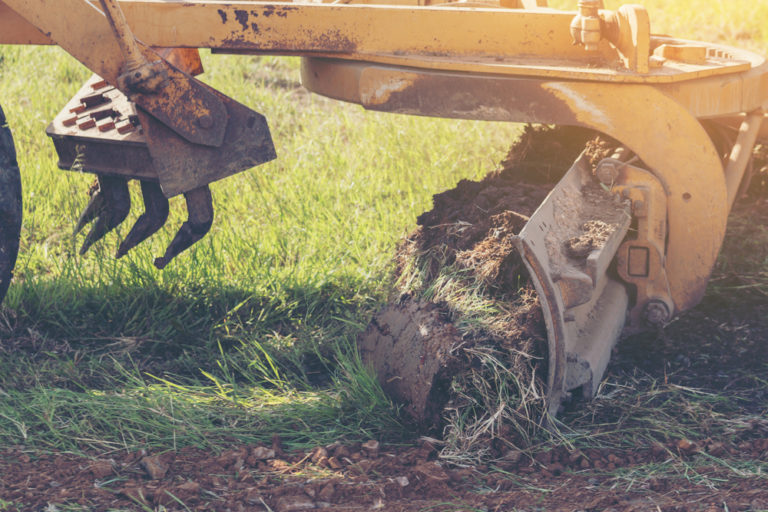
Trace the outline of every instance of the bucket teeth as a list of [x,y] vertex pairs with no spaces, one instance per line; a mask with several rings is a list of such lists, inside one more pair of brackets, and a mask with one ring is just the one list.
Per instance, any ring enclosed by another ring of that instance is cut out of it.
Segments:
[[93,221],[91,229],[87,235],[80,250],[82,256],[94,243],[102,238],[107,233],[119,225],[126,217],[130,210],[130,196],[127,181],[121,178],[99,175],[98,178],[99,188],[91,197],[89,204],[79,218],[75,231],[79,232],[88,222]]
[[213,209],[211,193],[207,185],[188,192],[184,194],[186,201],[188,213],[188,219],[181,227],[168,247],[163,257],[156,258],[154,264],[158,269],[162,269],[176,256],[204,237],[211,227],[213,219]]
[[120,258],[133,248],[145,240],[159,230],[165,223],[168,217],[169,211],[169,204],[168,200],[164,195],[158,183],[153,182],[141,181],[141,188],[145,211],[138,219],[126,237],[120,245],[116,254],[116,258]]
[[99,192],[98,188],[90,197],[88,204],[79,217],[73,232],[75,236],[89,223],[99,216],[104,206],[104,195]]

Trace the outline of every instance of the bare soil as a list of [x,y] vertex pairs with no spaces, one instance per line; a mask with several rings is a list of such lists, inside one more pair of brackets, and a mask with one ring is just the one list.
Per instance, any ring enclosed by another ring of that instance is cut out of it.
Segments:
[[768,489],[763,478],[734,479],[720,466],[698,471],[700,476],[729,483],[714,490],[703,477],[697,482],[649,478],[632,485],[617,486],[611,473],[643,468],[672,459],[689,460],[704,453],[716,458],[725,455],[746,460],[765,460],[768,456],[768,436],[734,445],[710,440],[694,442],[682,440],[624,451],[555,449],[537,454],[534,459],[516,452],[494,466],[450,467],[437,461],[437,450],[427,441],[409,447],[379,446],[376,440],[361,444],[320,446],[309,452],[282,452],[277,439],[273,446],[237,446],[217,456],[201,449],[184,448],[174,453],[119,452],[93,454],[93,458],[63,453],[44,454],[19,447],[4,450],[0,459],[0,499],[15,504],[3,509],[9,511],[55,510],[49,504],[89,506],[91,510],[124,510],[155,509],[178,510],[287,512],[319,509],[357,511],[378,510],[395,511],[519,510],[612,511],[659,510],[664,511],[765,510],[768,506]]

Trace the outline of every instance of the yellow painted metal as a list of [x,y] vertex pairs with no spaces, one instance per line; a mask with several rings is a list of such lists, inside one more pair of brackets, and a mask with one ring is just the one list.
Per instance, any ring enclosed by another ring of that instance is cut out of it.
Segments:
[[[632,213],[637,222],[634,236],[624,242],[616,254],[616,269],[622,280],[635,286],[635,305],[629,313],[629,328],[638,330],[644,328],[646,322],[658,326],[663,325],[670,320],[674,307],[665,265],[665,247],[667,243],[667,219],[668,213],[666,192],[661,182],[648,171],[626,164],[615,164],[617,170],[616,181],[612,189],[632,202]],[[649,322],[647,316],[649,306],[653,301],[657,320]],[[600,166],[612,163],[603,161]]]
[[[666,83],[740,72],[761,63],[754,55],[737,53],[728,58],[713,53],[703,64],[668,60],[646,72],[641,57],[647,55],[648,41],[645,10],[635,8],[620,8],[614,17],[607,10],[600,13],[608,21],[616,18],[620,32],[615,47],[604,38],[593,53],[571,43],[570,25],[575,13],[543,8],[523,9],[366,4],[278,3],[251,2],[213,3],[200,0],[176,1],[123,0],[119,3],[135,36],[150,47],[212,48],[227,51],[332,56],[354,60],[365,60],[412,67],[480,73],[538,76],[635,83]],[[70,28],[72,37],[56,42],[76,54],[70,40],[83,39],[79,46],[92,48],[102,37],[85,10],[96,11],[84,1],[71,12],[68,3],[57,2],[53,9],[43,0],[4,0],[32,23],[26,27],[40,26],[41,11],[61,12],[60,22]],[[18,41],[5,34],[6,22],[0,18],[0,42],[8,43],[29,41],[32,36],[16,34]]]
[[764,122],[764,114],[762,110],[758,110],[750,113],[745,117],[739,129],[739,133],[730,155],[725,169],[725,173],[728,196],[727,200],[729,208],[733,205],[740,187],[745,171],[752,157],[752,150],[759,135],[760,130]]
[[[637,154],[663,185],[667,198],[668,240],[664,262],[675,311],[683,311],[697,304],[703,294],[722,242],[729,208],[723,167],[710,138],[686,105],[653,86],[575,81],[534,80],[527,78],[482,77],[460,74],[441,73],[320,59],[307,59],[302,74],[303,83],[311,90],[361,104],[372,109],[405,113],[503,121],[581,125],[609,134]],[[445,100],[446,88],[454,94]],[[685,93],[681,99],[692,100]]]
[[124,62],[124,58],[110,26],[102,12],[92,4],[76,0],[58,0],[54,1],[38,0],[7,0],[3,2],[33,25],[48,34],[56,34],[55,40],[57,44],[111,84],[116,84]]
[[41,45],[54,44],[52,40],[41,32],[32,24],[6,4],[0,1],[0,44],[15,44],[30,45],[28,44]]

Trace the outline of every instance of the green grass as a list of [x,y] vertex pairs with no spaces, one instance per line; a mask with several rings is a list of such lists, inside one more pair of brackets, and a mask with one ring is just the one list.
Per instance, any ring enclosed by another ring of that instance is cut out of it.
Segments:
[[[337,439],[357,440],[374,437],[396,441],[407,435],[391,405],[357,359],[353,340],[391,291],[390,258],[400,237],[413,227],[416,216],[429,208],[431,195],[453,186],[460,178],[481,178],[499,162],[520,128],[513,125],[429,119],[365,112],[361,108],[310,95],[298,87],[298,63],[289,58],[205,56],[205,81],[267,116],[279,154],[276,161],[212,185],[217,215],[210,235],[160,273],[150,264],[161,253],[185,215],[176,199],[167,228],[118,262],[111,258],[119,239],[112,234],[83,257],[76,255],[80,240],[71,234],[92,177],[57,171],[53,148],[43,129],[90,73],[59,49],[6,47],[0,49],[0,99],[15,137],[23,176],[25,217],[16,276],[0,315],[0,447],[21,444],[42,449],[133,449],[144,445],[170,449],[192,444],[217,450],[231,442],[260,442],[278,432],[289,446],[309,446]],[[719,434],[745,417],[737,399],[678,388],[639,373],[634,381],[606,383],[602,400],[566,417],[558,442],[627,446],[659,438]],[[768,50],[768,5],[744,0],[726,2],[647,0],[654,31],[727,42],[762,51]],[[765,292],[767,260],[748,262],[749,270]],[[123,236],[139,212],[135,195],[133,215],[118,232]],[[747,263],[727,260],[721,264],[738,272]],[[574,8],[575,1],[557,0],[552,6]],[[765,229],[756,243],[766,245]],[[624,407],[613,415],[606,407]]]
[[207,82],[267,115],[279,156],[276,161],[213,185],[217,219],[208,237],[160,273],[151,266],[183,219],[182,205],[175,199],[167,228],[119,262],[112,258],[117,242],[140,211],[136,194],[132,218],[83,258],[76,254],[80,241],[70,234],[93,177],[57,171],[53,148],[43,133],[45,126],[90,73],[58,49],[5,47],[0,54],[0,97],[15,136],[23,177],[25,218],[16,278],[0,314],[0,335],[7,339],[0,361],[0,443],[75,449],[79,446],[195,445],[220,446],[229,439],[258,441],[280,432],[290,444],[310,445],[342,437],[359,440],[367,437],[400,438],[395,410],[355,359],[354,338],[389,292],[390,257],[396,241],[413,226],[415,217],[429,207],[431,195],[452,186],[461,178],[477,178],[494,168],[516,133],[516,126],[428,119],[364,112],[362,108],[310,95],[299,87],[297,59],[204,55]]

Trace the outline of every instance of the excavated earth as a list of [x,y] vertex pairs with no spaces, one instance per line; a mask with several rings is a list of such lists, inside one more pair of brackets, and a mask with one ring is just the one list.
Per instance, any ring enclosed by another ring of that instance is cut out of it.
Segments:
[[[768,387],[752,387],[738,377],[751,369],[763,376],[768,355],[768,301],[763,293],[739,276],[737,270],[714,275],[717,293],[709,294],[698,307],[677,319],[663,331],[634,337],[619,343],[606,374],[615,381],[629,383],[637,371],[668,384],[703,388],[711,392],[740,390],[752,399],[743,405],[755,420],[734,429],[727,439],[669,437],[662,442],[625,448],[582,449],[562,447],[519,451],[489,441],[489,463],[450,464],[439,458],[439,441],[425,437],[406,445],[385,445],[375,440],[350,444],[336,443],[306,451],[287,450],[276,436],[269,445],[242,445],[235,442],[223,453],[188,447],[166,452],[129,451],[89,452],[79,455],[14,446],[0,447],[0,511],[87,510],[172,510],[288,512],[320,509],[347,511],[537,511],[768,511],[768,421],[765,417]],[[505,245],[490,243],[488,232],[517,232],[531,210],[563,170],[561,165],[546,166],[563,152],[571,159],[583,146],[583,139],[573,148],[547,149],[527,171],[518,154],[505,170],[479,183],[463,181],[456,189],[436,196],[434,209],[420,218],[420,226],[401,247],[424,251],[438,242],[450,249],[449,257],[472,266],[488,279],[490,292],[503,298],[503,287],[493,283],[518,282],[518,265]],[[425,318],[438,352],[443,346],[445,356],[438,366],[449,373],[459,371],[448,363],[457,333],[443,304],[423,304],[407,296],[388,308],[393,316]],[[745,235],[768,224],[768,193],[764,190],[739,207],[731,219],[750,223]],[[446,232],[446,215],[452,212],[470,225],[460,236]],[[726,238],[725,257],[741,250],[743,239]],[[624,413],[596,417],[595,434]],[[532,311],[520,332],[540,330],[540,322]],[[672,479],[673,471],[658,469],[666,463],[687,469]],[[426,402],[434,387],[425,387],[420,393]],[[764,468],[754,473],[740,471],[747,466]],[[517,182],[520,172],[527,172],[524,186]],[[512,196],[511,209],[503,205]]]
[[[440,432],[444,425],[443,409],[449,404],[463,415],[461,400],[456,400],[456,390],[475,387],[492,388],[495,377],[488,368],[484,384],[461,380],[463,375],[484,373],[477,350],[494,353],[494,360],[504,362],[505,370],[516,374],[523,381],[533,381],[538,395],[543,396],[544,384],[540,378],[547,375],[546,328],[534,287],[513,244],[513,236],[519,233],[539,205],[585,147],[592,166],[612,153],[613,142],[593,132],[577,128],[559,127],[552,130],[529,127],[512,148],[500,169],[479,181],[462,180],[455,188],[434,196],[432,209],[417,218],[418,227],[398,246],[395,294],[389,305],[374,317],[359,341],[362,356],[375,370],[384,389],[425,432]],[[454,326],[466,323],[467,315],[462,306],[431,290],[447,279],[453,280],[451,297],[463,293],[475,301],[478,296],[508,313],[472,320],[494,325],[490,328],[462,332]],[[584,256],[606,239],[604,224],[593,222],[579,239],[571,240],[570,254]],[[543,410],[543,401],[539,399],[535,402],[518,406]],[[481,402],[493,403],[498,390],[490,390],[491,397],[479,397]],[[607,194],[595,183],[596,193]],[[452,275],[446,277],[445,268],[451,269]]]

